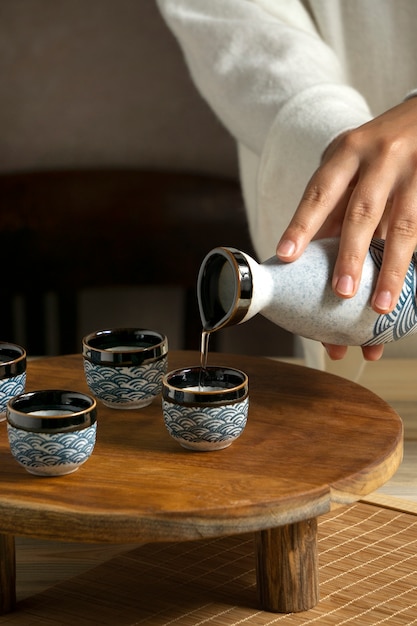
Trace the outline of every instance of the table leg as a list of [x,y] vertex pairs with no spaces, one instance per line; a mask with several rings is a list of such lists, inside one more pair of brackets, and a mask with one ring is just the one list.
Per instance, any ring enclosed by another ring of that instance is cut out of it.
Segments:
[[317,537],[317,519],[312,519],[257,532],[255,538],[257,581],[259,599],[261,608],[268,611],[284,613],[296,612],[308,610],[316,605],[319,599],[318,560]]
[[13,535],[0,534],[0,614],[7,613],[15,608],[16,598],[16,569],[15,546],[15,540]]

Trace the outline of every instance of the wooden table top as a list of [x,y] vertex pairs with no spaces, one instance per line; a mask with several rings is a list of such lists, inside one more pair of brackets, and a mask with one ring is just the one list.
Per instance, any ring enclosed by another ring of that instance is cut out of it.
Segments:
[[[147,407],[137,410],[113,410],[98,402],[97,443],[92,457],[75,473],[59,477],[35,477],[16,463],[9,450],[5,422],[0,424],[0,533],[75,541],[119,543],[192,539],[266,529],[318,516],[336,505],[351,503],[385,483],[396,471],[402,458],[402,421],[393,409],[371,391],[339,377],[299,366],[267,359],[212,353],[209,359],[210,364],[234,366],[246,371],[249,377],[250,406],[247,426],[242,436],[228,448],[213,452],[191,452],[180,447],[167,433],[163,420],[160,397]],[[61,388],[87,392],[81,355],[37,359],[28,363],[27,390]],[[169,352],[169,369],[199,364],[198,352]]]

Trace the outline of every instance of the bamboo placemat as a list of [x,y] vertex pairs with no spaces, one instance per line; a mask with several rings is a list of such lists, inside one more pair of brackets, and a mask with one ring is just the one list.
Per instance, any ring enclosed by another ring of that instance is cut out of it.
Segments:
[[339,509],[319,519],[320,588],[321,599],[317,607],[306,612],[288,615],[268,613],[257,609],[252,535],[244,535],[194,542],[145,545],[118,556],[106,563],[20,603],[15,613],[0,617],[0,623],[26,626],[51,625],[73,626],[94,625],[130,626],[144,624],[151,626],[229,626],[245,625],[258,626],[315,624],[319,626],[350,624],[365,626],[384,624],[388,626],[408,626],[417,622],[417,516],[411,513],[359,502],[348,508]]

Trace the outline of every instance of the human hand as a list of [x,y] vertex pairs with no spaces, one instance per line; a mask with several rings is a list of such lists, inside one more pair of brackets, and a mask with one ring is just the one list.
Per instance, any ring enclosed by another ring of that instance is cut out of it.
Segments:
[[[354,297],[360,283],[362,267],[373,236],[385,239],[384,257],[370,304],[376,312],[383,314],[393,310],[398,300],[409,263],[417,242],[417,98],[411,98],[367,123],[336,138],[324,153],[322,163],[309,182],[294,216],[277,245],[277,256],[284,261],[293,261],[299,257],[312,239],[333,236],[340,236],[340,245],[332,279],[332,286],[336,294],[342,298]],[[373,361],[382,355],[383,346],[363,347],[364,357]],[[347,347],[326,345],[330,358],[342,358]]]

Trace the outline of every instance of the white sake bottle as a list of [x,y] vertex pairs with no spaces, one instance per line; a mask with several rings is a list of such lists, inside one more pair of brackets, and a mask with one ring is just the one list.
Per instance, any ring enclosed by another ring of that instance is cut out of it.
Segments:
[[248,255],[234,248],[224,247],[216,248],[206,255],[200,268],[197,284],[197,294],[203,329],[208,332],[247,321],[256,314],[260,313],[274,323],[295,334],[322,342],[343,345],[371,345],[391,342],[417,331],[416,275],[417,257],[413,255],[398,303],[391,313],[379,314],[371,308],[370,301],[382,260],[384,241],[377,239],[373,240],[364,263],[360,285],[356,295],[348,299],[339,298],[332,290],[331,279],[339,244],[339,238],[312,241],[299,259],[290,263],[285,263],[274,257],[260,264]]

